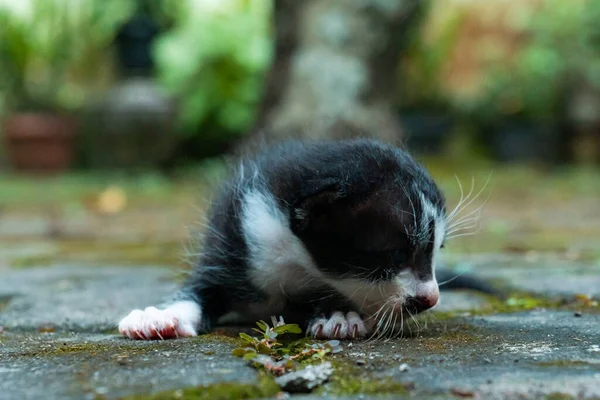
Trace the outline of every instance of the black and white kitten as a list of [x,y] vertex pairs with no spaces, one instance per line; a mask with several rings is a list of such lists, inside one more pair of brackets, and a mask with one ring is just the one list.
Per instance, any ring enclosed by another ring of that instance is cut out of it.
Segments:
[[227,322],[245,323],[280,315],[289,323],[298,323],[316,338],[358,338],[377,333],[386,334],[399,326],[405,318],[434,307],[440,298],[435,269],[439,251],[445,241],[447,218],[444,197],[428,173],[404,150],[368,138],[337,141],[311,142],[288,141],[268,148],[252,158],[241,161],[233,176],[224,185],[213,202],[197,265],[173,300],[160,306],[133,311],[119,323],[119,332],[133,339],[150,339],[193,336],[208,331],[217,324]]

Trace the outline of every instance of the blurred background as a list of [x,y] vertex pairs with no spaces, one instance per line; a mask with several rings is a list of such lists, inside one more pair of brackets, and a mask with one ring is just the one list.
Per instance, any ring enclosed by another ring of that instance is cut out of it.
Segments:
[[0,0],[0,265],[33,266],[63,262],[181,265],[181,245],[201,215],[215,181],[222,176],[224,157],[256,138],[374,136],[387,141],[404,143],[426,164],[447,194],[451,209],[460,200],[462,189],[482,194],[463,211],[479,217],[448,247],[449,253],[518,254],[535,261],[545,254],[600,263],[600,170],[600,2],[593,0],[426,0]]

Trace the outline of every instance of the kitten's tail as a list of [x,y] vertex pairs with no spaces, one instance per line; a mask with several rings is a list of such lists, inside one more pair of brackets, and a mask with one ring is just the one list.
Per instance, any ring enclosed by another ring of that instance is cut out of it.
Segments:
[[436,276],[439,283],[440,290],[471,290],[498,297],[503,298],[505,294],[499,289],[487,282],[479,278],[472,275],[462,274],[457,273],[448,269],[440,269],[436,272]]

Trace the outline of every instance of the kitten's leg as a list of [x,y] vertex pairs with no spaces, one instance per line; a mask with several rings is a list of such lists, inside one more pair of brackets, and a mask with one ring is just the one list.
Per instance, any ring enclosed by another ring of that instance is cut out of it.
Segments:
[[185,296],[178,300],[167,303],[159,307],[148,307],[143,310],[139,309],[134,310],[121,320],[118,326],[120,333],[132,339],[142,339],[149,340],[196,336],[202,320],[202,309],[199,303],[191,296]]
[[124,335],[132,339],[142,339],[149,340],[196,336],[200,332],[208,331],[218,318],[230,309],[230,289],[218,284],[214,276],[204,268],[196,268],[183,284],[181,288],[171,299],[160,306],[134,310],[121,320],[119,324],[119,331]]

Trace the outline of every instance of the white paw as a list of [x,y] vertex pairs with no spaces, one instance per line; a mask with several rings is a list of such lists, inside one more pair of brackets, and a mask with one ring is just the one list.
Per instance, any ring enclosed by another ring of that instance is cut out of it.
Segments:
[[132,339],[143,339],[147,340],[158,339],[165,339],[179,337],[189,337],[197,335],[197,328],[201,315],[201,309],[197,303],[189,301],[184,301],[175,303],[164,310],[160,310],[154,307],[148,307],[143,310],[134,310],[127,316],[120,321],[119,326],[120,333]]
[[323,318],[318,318],[312,321],[310,325],[309,330],[312,336],[317,339],[356,339],[365,337],[369,330],[366,324],[356,312],[350,312],[345,315],[341,312],[336,312],[331,315],[329,319]]

